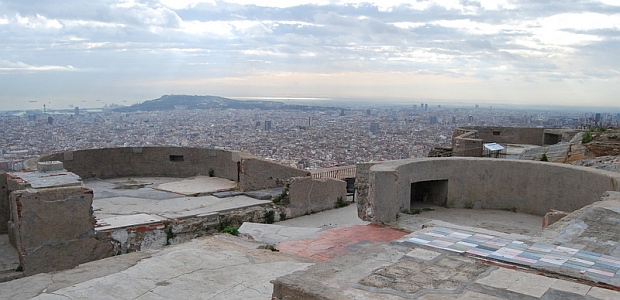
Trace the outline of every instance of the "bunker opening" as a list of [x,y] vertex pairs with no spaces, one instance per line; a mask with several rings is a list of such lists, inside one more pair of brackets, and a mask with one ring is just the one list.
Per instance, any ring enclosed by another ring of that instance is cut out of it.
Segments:
[[415,182],[411,184],[411,198],[410,207],[414,207],[419,206],[423,204],[433,204],[438,205],[443,207],[447,207],[448,185],[448,179],[444,180],[435,180]]
[[182,155],[170,155],[169,158],[171,162],[183,162],[184,160],[184,156]]

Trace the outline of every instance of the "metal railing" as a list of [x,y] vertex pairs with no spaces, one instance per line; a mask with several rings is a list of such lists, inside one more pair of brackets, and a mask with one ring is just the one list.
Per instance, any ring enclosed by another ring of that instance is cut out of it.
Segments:
[[311,170],[310,172],[313,178],[334,178],[344,180],[344,178],[351,178],[356,176],[356,165],[348,165],[350,166],[345,166],[325,168]]

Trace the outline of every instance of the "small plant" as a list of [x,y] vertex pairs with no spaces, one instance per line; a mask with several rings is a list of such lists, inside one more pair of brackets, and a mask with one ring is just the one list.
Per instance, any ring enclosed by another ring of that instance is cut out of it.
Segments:
[[275,211],[271,210],[270,211],[266,211],[264,216],[265,220],[264,223],[267,224],[273,224],[275,221]]
[[278,248],[277,250],[275,246],[276,245],[269,245],[268,248],[270,250],[273,252],[279,252]]
[[428,208],[424,207],[426,208],[422,208],[422,211],[426,212],[430,211],[434,211],[436,210],[432,208]]
[[590,131],[586,131],[582,138],[582,143],[585,144],[591,142],[594,138]]
[[15,270],[15,272],[23,272],[23,268],[20,264]]
[[541,161],[548,162],[548,158],[546,154],[543,154],[540,160]]
[[343,197],[339,196],[341,197],[337,197],[337,202],[336,200],[335,208],[345,207],[346,206],[350,205],[350,202],[343,200]]
[[277,195],[272,198],[272,202],[275,204],[277,204],[281,202],[282,200],[282,195],[280,194],[278,195]]
[[602,133],[607,131],[607,128],[603,126],[600,126],[596,128],[596,132]]
[[171,240],[173,240],[175,236],[174,231],[173,233],[172,227],[170,222],[164,222],[164,231],[166,234],[166,245],[171,245]]
[[226,233],[236,236],[240,235],[239,234],[239,232],[237,228],[230,226],[228,226],[221,230],[222,233]]
[[279,215],[280,217],[279,221],[283,221],[286,220],[287,216],[285,212],[281,212]]
[[474,207],[473,202],[469,201],[471,202],[464,203],[464,208],[469,209],[473,209]]
[[274,204],[278,204],[279,203],[286,198],[288,190],[288,184],[287,187],[284,188],[281,193],[277,195],[272,198],[272,201]]
[[214,170],[213,169],[209,169],[208,174],[209,177],[214,177]]
[[503,208],[502,210],[508,211],[516,213],[517,212],[517,208],[516,207],[513,207],[509,208]]

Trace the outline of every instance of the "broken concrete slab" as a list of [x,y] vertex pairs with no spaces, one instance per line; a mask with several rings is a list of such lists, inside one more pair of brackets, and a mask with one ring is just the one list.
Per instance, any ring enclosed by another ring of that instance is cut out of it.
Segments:
[[246,192],[244,192],[245,195],[249,197],[261,200],[270,200],[274,197],[282,194],[283,188],[279,187],[281,188],[274,188],[262,190]]
[[187,196],[197,196],[210,194],[212,193],[237,189],[237,183],[227,179],[215,177],[201,176],[196,176],[198,177],[189,178],[178,181],[170,182],[157,185],[156,189],[170,192]]
[[141,214],[136,214],[134,215],[124,215],[112,217],[104,219],[98,220],[96,230],[101,231],[110,229],[115,228],[119,228],[131,226],[149,224],[155,222],[160,222],[166,219],[157,215]]
[[104,219],[122,215],[133,215],[142,213],[151,215],[155,215],[166,218],[178,218],[220,211],[249,206],[269,204],[271,202],[253,199],[245,196],[239,196],[228,198],[219,198],[211,196],[202,196],[198,197],[183,197],[179,198],[155,200],[142,198],[124,197],[117,197],[95,200],[93,206],[96,216],[100,219]]
[[225,198],[237,196],[245,194],[242,192],[226,191],[228,192],[222,192],[214,193],[211,195],[220,198]]
[[320,228],[312,228],[294,227],[275,225],[263,224],[246,222],[238,229],[240,233],[251,236],[255,241],[265,243],[270,245],[277,244],[284,241],[297,240],[316,238],[321,230]]

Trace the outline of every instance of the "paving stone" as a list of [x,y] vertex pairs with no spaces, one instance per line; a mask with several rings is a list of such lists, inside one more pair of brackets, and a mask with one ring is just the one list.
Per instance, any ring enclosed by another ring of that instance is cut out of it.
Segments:
[[528,273],[524,273],[524,275],[506,289],[509,291],[540,298],[555,283],[559,279],[555,279],[533,274]]
[[620,292],[618,292],[610,290],[597,287],[592,287],[586,295],[597,299],[606,300],[615,300],[620,299]]
[[582,284],[565,280],[557,280],[551,287],[551,288],[556,290],[568,292],[581,295],[586,295],[591,288],[592,287]]
[[492,287],[504,289],[508,288],[522,277],[525,273],[514,270],[504,268],[500,268],[493,271],[485,277],[477,280],[476,283],[486,285]]
[[424,249],[419,248],[415,248],[405,255],[406,256],[421,260],[428,261],[432,260],[437,257],[441,255],[441,253]]

